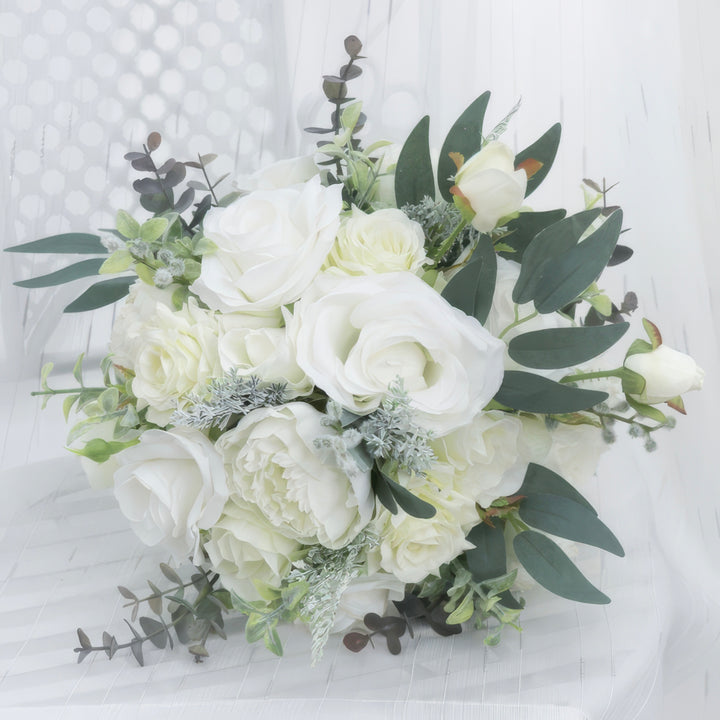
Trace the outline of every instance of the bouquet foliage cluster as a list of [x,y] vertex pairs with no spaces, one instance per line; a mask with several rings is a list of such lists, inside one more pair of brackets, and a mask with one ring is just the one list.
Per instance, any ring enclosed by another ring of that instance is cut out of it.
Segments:
[[[358,135],[365,121],[359,104],[347,98],[347,82],[360,75],[360,41],[347,38],[348,62],[322,85],[333,108],[330,127],[308,129],[330,137],[318,143],[317,155],[279,162],[256,173],[241,190],[222,195],[210,168],[213,154],[184,162],[158,158],[161,137],[152,132],[141,150],[125,156],[142,176],[133,183],[145,213],[117,212],[116,226],[100,235],[74,233],[37,240],[11,250],[90,255],[58,272],[17,284],[38,288],[100,273],[102,277],[65,310],[88,310],[120,300],[99,387],[84,384],[81,356],[75,369],[77,389],[51,389],[45,367],[41,395],[64,395],[64,415],[76,414],[67,444],[81,456],[93,484],[112,488],[120,508],[142,542],[165,547],[175,562],[160,566],[169,588],[151,587],[147,598],[120,587],[133,609],[133,623],[143,602],[152,610],[122,645],[107,631],[96,647],[81,629],[79,656],[128,646],[140,662],[146,640],[163,647],[176,636],[200,660],[209,635],[224,635],[224,615],[233,610],[247,615],[246,636],[281,654],[280,622],[300,620],[311,630],[313,659],[319,658],[331,632],[344,631],[347,648],[360,651],[374,633],[384,635],[390,652],[400,652],[402,635],[419,618],[445,636],[460,632],[463,624],[488,627],[485,642],[495,644],[504,625],[519,628],[523,589],[536,582],[564,598],[587,603],[610,602],[570,560],[576,542],[622,556],[622,545],[579,491],[622,422],[652,450],[656,430],[674,424],[661,403],[683,412],[682,393],[700,386],[703,374],[691,358],[666,347],[655,324],[644,320],[647,337],[628,342],[620,367],[604,367],[597,357],[625,338],[636,300],[632,292],[615,302],[597,285],[602,272],[633,254],[617,241],[623,231],[623,211],[606,203],[607,188],[585,179],[586,208],[570,216],[562,209],[535,211],[525,204],[552,166],[561,136],[558,124],[517,154],[499,140],[513,113],[483,135],[489,92],[476,99],[450,129],[435,164],[429,149],[427,116],[414,128],[401,150],[381,141],[365,147]],[[176,568],[189,559],[195,568],[188,580]]]

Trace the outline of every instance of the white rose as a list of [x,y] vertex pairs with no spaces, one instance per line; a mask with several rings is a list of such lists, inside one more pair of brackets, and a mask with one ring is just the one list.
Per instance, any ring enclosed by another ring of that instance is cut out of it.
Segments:
[[435,441],[433,447],[437,457],[452,464],[457,473],[456,487],[462,493],[484,507],[489,507],[498,497],[509,496],[516,492],[522,484],[529,460],[521,453],[520,437],[524,423],[517,417],[496,411],[479,414],[468,424]]
[[550,433],[551,439],[551,445],[547,455],[541,464],[552,470],[561,476],[572,485],[579,488],[590,480],[595,474],[601,455],[610,447],[603,439],[601,430],[593,426],[587,425],[566,425],[561,423]]
[[244,190],[250,191],[279,189],[306,182],[320,172],[311,155],[283,159],[263,168],[246,178],[242,178],[239,183]]
[[257,507],[233,494],[226,504],[221,516],[212,528],[210,537],[205,543],[205,549],[215,570],[220,575],[223,585],[247,601],[258,600],[260,596],[252,581],[256,580],[273,587],[279,587],[282,580],[290,569],[292,559],[301,547],[297,541],[285,536],[272,526]]
[[417,273],[427,260],[424,248],[425,236],[422,227],[416,222],[410,219],[400,210],[392,208],[384,209],[368,214],[354,207],[351,214],[342,221],[334,244],[324,266],[332,272],[353,275],[402,271]]
[[388,609],[395,608],[390,604],[394,601],[401,601],[404,597],[405,583],[389,573],[377,572],[370,575],[354,578],[341,596],[332,628],[333,633],[344,632],[363,619],[366,614],[372,612],[384,617]]
[[456,174],[455,183],[467,199],[475,213],[472,224],[479,232],[489,232],[495,227],[499,219],[520,209],[524,199],[528,177],[524,170],[515,170],[514,165],[515,155],[509,147],[498,141],[493,141],[486,144],[478,153],[467,159]]
[[199,308],[194,298],[190,298],[187,305],[180,311],[175,312],[161,305],[156,306],[156,315],[154,321],[145,325],[141,348],[137,353],[132,388],[136,397],[151,408],[154,413],[151,417],[158,424],[165,424],[181,398],[189,394],[202,392],[210,378],[222,376],[222,370],[218,356],[218,332],[217,321],[213,313]]
[[275,190],[261,190],[245,195],[227,207],[210,209],[204,221],[204,233],[218,248],[203,257],[200,276],[190,288],[210,307],[224,312],[270,310],[297,300],[315,277],[332,246],[339,223],[339,214],[342,209],[341,185],[322,187],[318,177],[303,184]]
[[238,375],[255,375],[268,382],[283,381],[287,383],[287,397],[292,398],[310,393],[313,384],[296,363],[294,347],[291,343],[284,327],[246,327],[246,318],[241,314],[229,314],[218,317],[219,331],[218,349],[220,363],[224,371],[235,370]]
[[646,382],[645,388],[641,394],[630,396],[639,402],[649,404],[663,403],[678,397],[688,391],[701,389],[703,384],[704,372],[696,363],[694,359],[688,355],[662,344],[650,352],[633,354],[625,359],[625,367],[643,377]]
[[439,568],[473,546],[466,538],[466,534],[479,519],[474,502],[456,492],[452,487],[453,468],[439,463],[432,467],[425,478],[401,476],[401,483],[421,499],[434,505],[437,511],[433,517],[427,519],[412,517],[399,508],[395,516],[385,508],[380,506],[374,523],[380,537],[381,568],[406,583],[417,583],[430,574],[438,574]]
[[219,518],[228,495],[222,459],[210,441],[200,432],[189,428],[179,427],[168,431],[148,430],[141,436],[139,444],[123,450],[115,456],[119,466],[114,475],[114,492],[121,510],[129,520],[136,535],[147,545],[163,544],[169,549],[176,561],[181,562],[192,554],[194,564],[201,561],[199,529],[210,529]]
[[150,285],[138,279],[131,287],[127,299],[119,309],[111,331],[110,350],[113,355],[113,362],[134,371],[136,357],[144,342],[145,329],[156,320],[158,306],[162,306],[168,309],[172,309],[172,289],[161,289]]
[[255,504],[275,528],[284,535],[306,544],[319,543],[330,548],[339,548],[351,541],[369,521],[373,511],[373,499],[368,472],[354,474],[350,479],[336,464],[322,461],[314,444],[315,439],[328,433],[328,428],[320,422],[324,416],[307,403],[298,402],[277,407],[257,409],[245,416],[236,427],[220,437],[216,445],[223,455],[231,489],[248,502]]
[[453,307],[415,275],[408,273],[388,273],[339,279],[326,275],[319,278],[310,294],[296,304],[289,329],[295,341],[298,363],[314,383],[340,404],[356,413],[366,414],[377,408],[393,381],[400,376],[422,424],[441,435],[467,422],[486,405],[499,388],[503,378],[502,357],[504,344],[488,333],[477,321]]

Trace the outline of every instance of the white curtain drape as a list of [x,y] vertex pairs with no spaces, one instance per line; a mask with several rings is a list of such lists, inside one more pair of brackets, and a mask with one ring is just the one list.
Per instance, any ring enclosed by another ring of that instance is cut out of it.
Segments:
[[[654,680],[665,688],[667,718],[682,705],[689,717],[715,717],[720,707],[719,601],[720,593],[720,488],[711,454],[717,429],[712,405],[720,396],[720,246],[717,241],[720,189],[720,49],[714,36],[720,24],[720,5],[714,0],[576,0],[166,0],[90,2],[86,0],[6,0],[0,4],[0,69],[2,241],[4,247],[47,235],[111,226],[115,209],[137,207],[124,153],[138,147],[151,129],[162,132],[166,155],[188,160],[198,153],[218,152],[217,173],[245,174],[279,157],[311,151],[316,138],[302,133],[303,126],[323,124],[330,110],[320,91],[321,75],[335,73],[344,61],[343,37],[356,33],[364,43],[363,75],[349,85],[368,113],[366,136],[401,142],[421,115],[431,115],[431,143],[438,147],[453,120],[481,91],[492,90],[487,124],[499,121],[520,98],[523,102],[504,140],[520,150],[559,120],[564,135],[554,169],[530,202],[535,209],[582,209],[581,178],[619,182],[610,198],[625,210],[626,242],[636,250],[631,261],[607,272],[606,288],[617,296],[634,289],[641,301],[635,324],[644,315],[660,325],[665,343],[692,354],[707,371],[705,391],[687,397],[688,413],[652,456],[631,445],[626,453],[649,484],[629,487],[625,519],[647,529],[668,579],[668,596],[655,599],[664,614],[664,674]],[[31,379],[45,360],[69,369],[81,350],[96,358],[103,355],[114,310],[106,308],[87,315],[62,315],[62,309],[88,282],[33,292],[12,287],[12,281],[55,270],[61,263],[50,257],[2,254],[0,270],[0,361],[7,417],[0,426],[6,451],[22,437],[16,422],[22,400],[9,392],[10,381]],[[603,472],[631,472],[610,464]]]

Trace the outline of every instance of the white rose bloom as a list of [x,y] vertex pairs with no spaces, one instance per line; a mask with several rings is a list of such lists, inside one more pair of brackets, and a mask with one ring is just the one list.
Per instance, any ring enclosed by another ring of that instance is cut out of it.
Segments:
[[404,598],[405,582],[388,573],[380,571],[366,576],[361,576],[352,580],[348,587],[341,596],[331,633],[346,632],[355,624],[361,621],[367,613],[373,612],[383,616],[395,607],[390,604],[394,601],[400,601]]
[[560,424],[550,433],[551,441],[551,446],[547,455],[541,464],[563,477],[568,483],[578,488],[587,483],[595,474],[601,456],[610,446],[603,440],[601,431],[597,428],[589,425],[579,425],[575,426]]
[[233,494],[226,504],[221,516],[212,528],[210,537],[205,543],[205,548],[215,571],[219,573],[224,586],[249,602],[261,597],[253,584],[254,579],[273,587],[279,587],[282,580],[290,569],[292,556],[302,547],[298,542],[285,536],[272,526],[257,507]]
[[336,241],[324,265],[331,272],[338,274],[358,275],[402,271],[418,273],[427,259],[424,248],[425,236],[422,227],[416,222],[410,219],[400,210],[393,208],[384,209],[368,214],[354,207],[351,215],[342,220]]
[[394,515],[378,504],[378,512],[374,523],[380,537],[381,568],[405,583],[417,583],[428,575],[437,574],[441,565],[448,562],[474,545],[465,539],[467,532],[480,520],[474,502],[452,489],[453,472],[451,467],[438,462],[430,470],[425,478],[402,476],[400,482],[421,499],[434,505],[438,511],[432,518],[426,519],[410,516],[401,509]]
[[314,383],[340,404],[357,414],[367,414],[378,407],[391,383],[399,376],[403,381],[420,423],[442,435],[467,422],[486,405],[499,388],[503,378],[502,358],[504,344],[492,336],[477,321],[453,307],[415,275],[408,273],[386,273],[340,279],[326,275],[319,277],[313,289],[295,305],[289,329],[296,346],[298,363]]
[[210,378],[222,376],[222,370],[218,356],[218,326],[214,313],[199,308],[194,298],[190,298],[187,305],[180,311],[175,312],[161,305],[156,306],[156,315],[154,321],[145,325],[141,348],[137,354],[132,389],[137,398],[149,406],[153,412],[152,419],[158,424],[165,424],[179,400],[188,394],[202,392]]
[[271,310],[297,300],[314,279],[333,244],[339,223],[339,214],[342,209],[341,185],[323,187],[317,177],[301,185],[272,190],[261,190],[245,195],[227,207],[210,209],[204,221],[204,233],[218,248],[203,257],[200,276],[190,288],[210,307],[224,312]]
[[634,354],[626,358],[624,364],[628,369],[641,375],[646,380],[646,386],[642,394],[630,396],[641,403],[652,404],[667,402],[689,391],[702,389],[704,372],[696,363],[694,359],[688,355],[662,344],[650,352]]
[[285,327],[247,327],[243,314],[229,314],[218,317],[219,329],[218,351],[220,363],[224,372],[234,368],[238,375],[255,375],[268,382],[283,381],[287,383],[287,397],[292,398],[307,394],[312,390],[313,384],[296,363],[294,348],[289,339]]
[[524,199],[528,177],[524,170],[515,170],[514,165],[515,155],[509,147],[498,141],[493,141],[488,143],[477,153],[465,161],[456,174],[455,182],[476,213],[472,221],[473,227],[481,232],[489,232],[495,227],[499,219],[520,209]]
[[139,444],[123,450],[115,456],[119,466],[114,475],[114,492],[121,510],[129,520],[136,535],[147,545],[164,544],[177,562],[182,562],[191,554],[195,563],[201,562],[199,530],[211,528],[219,518],[228,495],[222,459],[210,441],[200,432],[189,428],[180,427],[167,431],[150,429],[142,435]]
[[284,535],[306,544],[319,543],[330,548],[341,548],[355,537],[370,520],[373,510],[373,495],[371,490],[369,472],[355,474],[350,479],[337,465],[322,461],[314,445],[315,439],[328,433],[328,428],[321,423],[322,414],[306,403],[298,402],[277,407],[257,409],[245,416],[236,427],[220,437],[216,445],[223,455],[231,489],[245,500],[256,505],[274,527]]
[[134,371],[136,357],[144,342],[145,329],[156,320],[158,306],[162,306],[168,309],[172,309],[172,289],[161,289],[150,285],[138,279],[130,288],[129,294],[125,302],[120,306],[111,332],[110,351],[113,355],[113,363]]
[[509,496],[516,492],[522,484],[529,460],[521,453],[520,438],[524,425],[518,417],[497,411],[478,414],[470,423],[433,442],[433,448],[439,460],[449,462],[457,471],[456,487],[464,495],[472,499],[483,507],[489,507],[498,497]]
[[245,190],[250,191],[279,189],[306,182],[319,173],[319,169],[313,159],[313,155],[289,158],[278,161],[261,169],[248,177],[240,179],[239,184]]

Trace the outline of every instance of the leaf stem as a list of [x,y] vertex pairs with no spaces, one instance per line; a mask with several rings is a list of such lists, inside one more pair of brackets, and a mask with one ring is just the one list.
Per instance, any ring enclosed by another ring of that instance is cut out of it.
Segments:
[[[41,391],[32,391],[30,396],[39,396],[61,394],[66,394],[75,393],[79,394],[86,391],[99,392],[104,392],[107,388],[103,387],[86,387],[82,387],[67,389],[60,389],[58,390],[52,389]],[[114,385],[109,387],[115,387]]]
[[597,371],[585,373],[572,374],[564,377],[558,382],[562,383],[568,383],[582,380],[595,379],[609,377],[623,377],[620,373],[622,369],[618,367],[617,369],[606,371]]
[[498,335],[498,339],[502,339],[510,330],[538,316],[538,311],[534,311],[529,315],[523,318],[519,318],[519,306],[515,304],[515,321],[510,324]]

